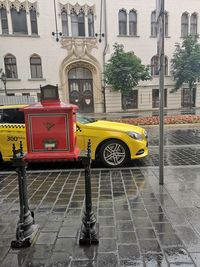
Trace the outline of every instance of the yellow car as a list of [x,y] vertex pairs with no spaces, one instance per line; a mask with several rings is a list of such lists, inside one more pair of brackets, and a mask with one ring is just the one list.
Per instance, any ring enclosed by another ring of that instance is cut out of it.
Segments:
[[[91,139],[91,154],[92,160],[100,160],[106,167],[119,167],[123,166],[131,159],[138,159],[148,155],[148,145],[147,134],[145,129],[137,126],[116,122],[101,120],[96,120],[84,117],[80,114],[77,114],[76,130],[77,140],[77,146],[83,151],[87,149],[88,139]],[[20,139],[23,143],[23,147],[26,148],[26,138],[24,120],[23,112],[18,110],[26,105],[13,105],[11,106],[4,106],[0,107],[0,152],[1,156],[4,161],[9,161],[12,155],[12,144],[15,143],[18,148]]]

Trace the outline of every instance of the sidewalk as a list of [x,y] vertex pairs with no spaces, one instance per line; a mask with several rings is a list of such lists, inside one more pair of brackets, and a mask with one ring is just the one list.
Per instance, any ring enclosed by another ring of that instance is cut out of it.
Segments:
[[130,168],[107,170],[109,169],[98,169],[92,170],[92,190],[93,210],[99,224],[99,245],[87,247],[80,247],[77,242],[77,233],[79,229],[84,209],[84,174],[83,170],[41,172],[28,172],[28,188],[30,209],[34,209],[36,222],[40,227],[40,233],[34,245],[29,248],[18,250],[12,250],[9,243],[15,239],[15,234],[19,213],[17,176],[14,172],[8,173],[0,173],[0,267],[7,267],[40,267],[88,266],[109,267],[123,266],[152,267],[171,267],[180,266],[189,267],[200,266],[200,166],[188,166],[186,167],[165,167],[165,186],[159,186],[159,171],[157,167]]

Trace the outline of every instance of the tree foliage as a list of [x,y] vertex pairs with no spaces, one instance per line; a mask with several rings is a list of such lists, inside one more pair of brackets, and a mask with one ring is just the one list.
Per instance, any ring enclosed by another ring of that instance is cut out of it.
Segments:
[[184,84],[182,83],[187,83],[190,90],[194,87],[195,84],[197,79],[200,78],[200,45],[198,42],[197,38],[192,36],[189,36],[184,38],[182,44],[176,44],[176,48],[171,61],[171,73],[173,78],[175,82],[175,88],[171,91],[177,91]]
[[112,86],[113,89],[117,91],[121,91],[124,95],[131,91],[133,88],[137,86],[140,80],[147,80],[151,78],[149,70],[149,68],[142,64],[140,58],[139,58],[132,52],[125,52],[124,49],[123,45],[118,45],[120,44],[115,43],[113,47],[114,47],[114,52],[105,67],[105,71],[104,75],[106,83]]

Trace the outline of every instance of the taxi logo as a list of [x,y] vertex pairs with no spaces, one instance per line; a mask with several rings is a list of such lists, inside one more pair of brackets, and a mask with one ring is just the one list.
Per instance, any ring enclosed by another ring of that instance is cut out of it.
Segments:
[[44,123],[45,128],[49,131],[51,130],[51,128],[55,126],[55,124],[51,122],[46,122],[48,123]]

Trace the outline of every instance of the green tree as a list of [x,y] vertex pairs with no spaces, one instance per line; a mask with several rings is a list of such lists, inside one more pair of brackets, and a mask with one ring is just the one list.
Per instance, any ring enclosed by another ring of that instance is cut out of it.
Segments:
[[127,95],[133,88],[137,86],[140,80],[147,80],[151,79],[151,76],[149,71],[149,67],[147,67],[141,63],[141,59],[136,56],[133,52],[125,52],[124,49],[123,45],[118,45],[120,44],[115,43],[113,47],[114,47],[114,52],[108,62],[105,66],[105,71],[104,75],[106,83],[112,86],[113,90],[120,91],[123,95]]
[[200,45],[198,42],[197,37],[192,36],[188,36],[183,39],[183,40],[182,44],[176,44],[175,52],[174,53],[171,62],[171,73],[173,78],[175,82],[175,87],[170,91],[172,92],[176,91],[181,88],[184,83],[188,84],[188,87],[190,91],[190,108],[192,108],[192,91],[196,84],[197,79],[200,78]]

